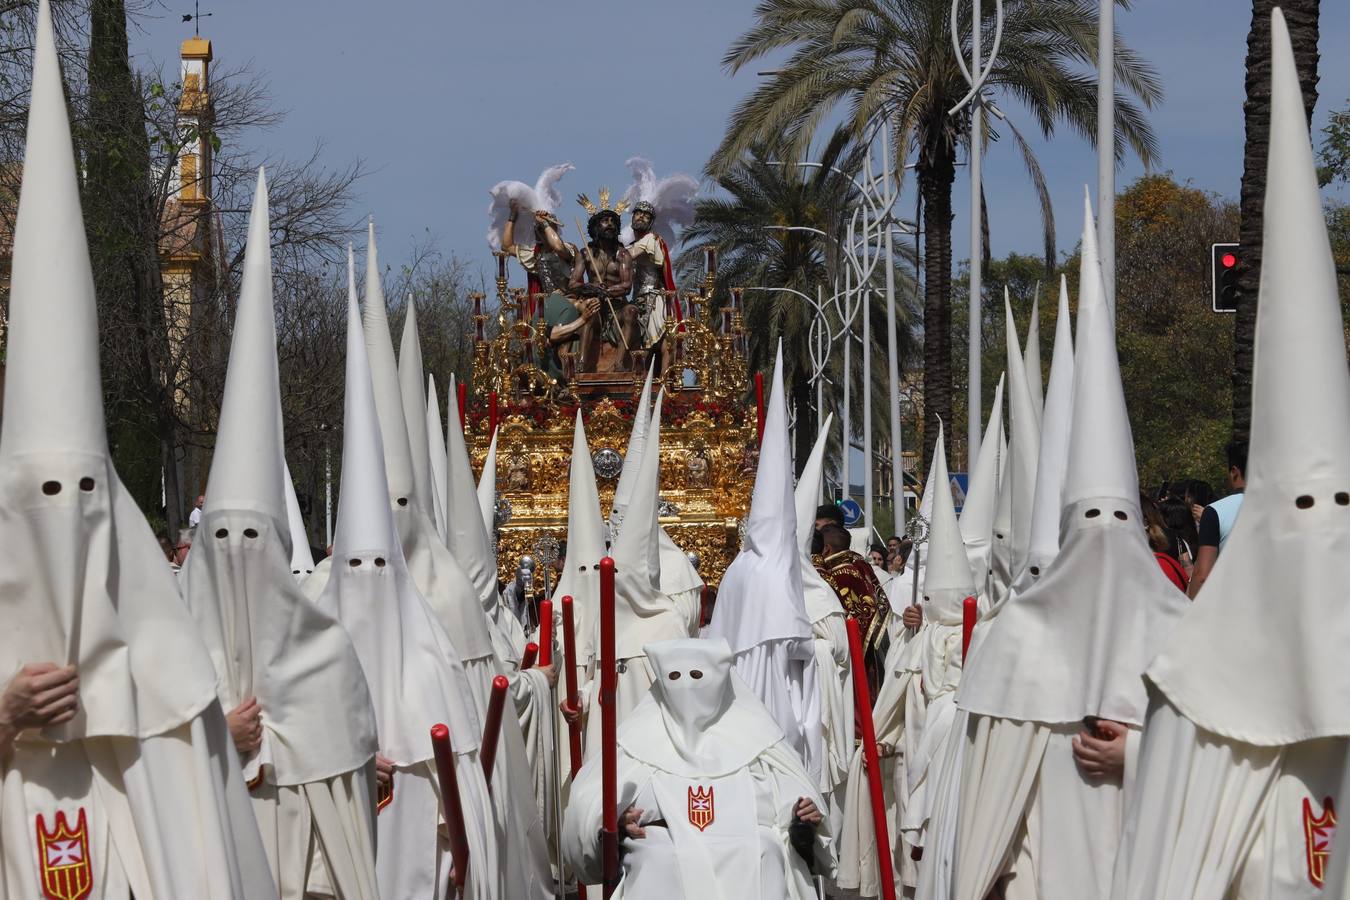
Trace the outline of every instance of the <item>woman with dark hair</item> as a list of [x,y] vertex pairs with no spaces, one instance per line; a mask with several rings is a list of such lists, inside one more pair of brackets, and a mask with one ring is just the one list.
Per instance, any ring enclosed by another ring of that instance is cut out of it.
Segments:
[[1209,483],[1200,479],[1190,479],[1185,484],[1184,497],[1187,504],[1197,525],[1204,508],[1213,503],[1216,498],[1215,492]]
[[1159,565],[1165,574],[1180,591],[1185,592],[1189,581],[1189,576],[1178,557],[1178,541],[1176,535],[1167,526],[1162,514],[1156,504],[1141,490],[1140,501],[1146,535],[1150,546]]
[[1195,549],[1198,543],[1198,527],[1189,505],[1180,497],[1174,496],[1158,503],[1158,509],[1166,526],[1175,538],[1177,559],[1181,562],[1189,577],[1194,565]]

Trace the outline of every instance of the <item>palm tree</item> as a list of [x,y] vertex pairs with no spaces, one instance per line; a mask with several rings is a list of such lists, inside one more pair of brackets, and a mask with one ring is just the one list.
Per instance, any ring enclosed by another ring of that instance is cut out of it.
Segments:
[[[792,51],[775,75],[734,109],[726,136],[710,162],[710,175],[729,170],[751,145],[781,143],[798,151],[808,145],[817,126],[844,103],[848,127],[856,139],[867,140],[879,124],[892,130],[896,175],[903,173],[903,161],[913,153],[920,197],[924,244],[924,468],[931,455],[937,416],[949,420],[952,398],[950,313],[952,193],[959,145],[969,140],[969,118],[948,115],[967,92],[949,32],[950,0],[760,0],[755,25],[732,44],[722,62],[733,73],[770,54]],[[1096,134],[1096,80],[1097,0],[1005,0],[1002,45],[986,86],[989,92],[1009,96],[1024,106],[1046,137],[1062,122],[1091,142]],[[1152,69],[1116,38],[1116,78],[1127,95],[1116,99],[1116,156],[1122,159],[1127,143],[1148,166],[1156,156],[1156,140],[1133,97],[1149,108],[1161,98],[1161,87]],[[1035,157],[1010,119],[1003,123],[1021,154],[1044,205],[1047,261],[1054,257],[1053,221],[1048,215],[1048,196]],[[969,58],[969,34],[960,53]]]
[[1249,33],[1246,66],[1244,117],[1245,133],[1244,164],[1240,193],[1240,215],[1237,284],[1238,301],[1234,337],[1233,412],[1233,440],[1245,443],[1249,439],[1252,367],[1261,260],[1264,202],[1270,119],[1271,38],[1271,12],[1277,5],[1282,9],[1289,31],[1307,115],[1310,121],[1317,98],[1319,21],[1319,0],[1253,0],[1253,17]]
[[[697,274],[707,247],[717,248],[719,295],[713,302],[724,303],[730,287],[774,288],[779,290],[748,290],[743,299],[751,371],[770,371],[779,339],[783,340],[785,381],[797,422],[795,459],[803,465],[818,431],[812,386],[809,334],[815,312],[797,292],[814,298],[819,286],[827,298],[838,283],[847,218],[858,195],[851,179],[842,173],[858,170],[863,151],[844,131],[838,131],[824,148],[817,167],[804,168],[791,161],[775,159],[764,147],[754,146],[716,180],[725,195],[698,200],[693,224],[682,233],[683,250],[676,264],[683,274]],[[897,273],[897,335],[902,356],[911,355],[913,340],[905,297],[913,295],[903,271]],[[873,358],[885,360],[885,310],[872,309]],[[837,406],[841,392],[842,356],[835,352],[827,376],[832,383],[825,394],[828,406]],[[861,369],[861,352],[853,352],[854,385],[885,386],[884,378],[864,376]],[[884,416],[875,416],[874,441],[883,435]],[[874,408],[885,409],[885,392],[874,394]],[[861,408],[861,390],[854,390],[852,402]],[[839,332],[841,323],[832,320],[832,331]]]

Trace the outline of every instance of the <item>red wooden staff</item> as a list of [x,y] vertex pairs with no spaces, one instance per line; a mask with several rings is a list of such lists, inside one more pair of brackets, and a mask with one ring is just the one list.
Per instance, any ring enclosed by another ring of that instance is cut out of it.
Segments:
[[967,657],[968,651],[978,614],[977,599],[973,596],[969,596],[963,602],[962,656],[963,662]]
[[617,724],[615,703],[616,683],[615,634],[615,564],[613,559],[607,556],[600,560],[600,685],[599,702],[601,707],[602,729],[603,826],[601,835],[604,882],[603,896],[608,899],[617,887],[619,880],[616,735]]
[[[566,702],[571,709],[580,709],[580,701],[577,680],[577,655],[575,639],[573,600],[572,596],[565,596],[561,599],[563,618],[564,671],[566,691]],[[573,776],[580,770],[582,763],[581,723],[577,721],[568,724],[570,769]]]
[[486,715],[483,738],[480,750],[480,758],[487,781],[490,787],[501,727],[504,705],[510,682],[503,676],[499,675],[493,678]]
[[489,392],[489,437],[496,432],[499,419],[498,396],[496,391]]
[[467,385],[460,382],[457,386],[457,395],[459,422],[462,433],[465,429],[466,418],[467,412]]
[[881,772],[864,659],[864,653],[857,620],[852,617],[846,619],[852,665],[856,712],[862,728],[862,744],[869,785],[881,888],[883,900],[895,900],[894,878]]
[[551,600],[545,599],[539,603],[539,643],[538,666],[548,666],[552,664],[553,650],[553,605]]
[[539,644],[532,642],[528,642],[525,648],[520,665],[520,671],[524,671],[535,667],[540,648]]
[[754,381],[756,400],[758,445],[762,445],[763,432],[765,427],[766,413],[764,398],[763,374],[757,371],[754,376]]
[[434,755],[440,783],[442,799],[449,837],[450,850],[453,861],[454,873],[452,881],[453,895],[462,896],[468,869],[469,851],[464,822],[463,812],[454,764],[448,727],[443,724],[435,724],[430,731]]

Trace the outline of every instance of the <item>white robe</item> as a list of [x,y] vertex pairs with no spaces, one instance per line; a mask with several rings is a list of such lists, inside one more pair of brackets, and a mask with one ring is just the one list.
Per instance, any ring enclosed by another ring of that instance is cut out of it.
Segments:
[[1327,797],[1338,812],[1343,800],[1338,795],[1350,740],[1325,738],[1282,747],[1258,747],[1229,740],[1198,728],[1154,691],[1125,833],[1117,860],[1112,900],[1275,900],[1326,897],[1317,885],[1327,877],[1329,833],[1325,816]]
[[[626,840],[622,878],[614,898],[668,898],[672,900],[811,900],[816,897],[807,865],[789,844],[788,829],[798,797],[819,797],[799,761],[781,742],[763,752],[747,766],[721,778],[690,779],[661,772],[632,758],[621,747],[618,752],[618,793],[620,810],[634,804],[644,810],[640,823],[646,826],[646,838]],[[603,821],[601,766],[598,761],[584,768],[574,783],[564,830],[564,855],[569,863],[587,883],[599,883],[603,875],[599,831]],[[691,821],[689,792],[706,789],[712,792],[713,818],[701,831]],[[816,858],[821,867],[829,867],[828,833],[823,826],[817,830]],[[664,819],[665,826],[645,824]],[[759,866],[749,863],[757,854]]]
[[[176,900],[187,896],[212,900],[248,900],[278,896],[220,705],[213,701],[199,716],[163,734],[147,738],[105,737],[55,744],[21,738],[0,783],[0,886],[14,900],[43,897],[37,824],[49,835],[58,831],[58,814],[72,832],[79,832],[82,814],[87,831],[92,897],[125,898],[129,887],[138,900]],[[87,848],[70,844],[48,846],[48,866],[54,868],[69,861],[77,870]]]

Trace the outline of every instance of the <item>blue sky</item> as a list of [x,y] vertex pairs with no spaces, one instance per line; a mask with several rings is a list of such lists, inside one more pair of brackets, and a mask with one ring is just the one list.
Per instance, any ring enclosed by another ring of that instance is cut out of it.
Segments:
[[[252,61],[289,115],[280,127],[254,137],[258,149],[302,158],[319,139],[334,166],[362,157],[374,170],[361,186],[359,212],[375,215],[385,258],[397,264],[416,240],[428,239],[487,270],[487,189],[502,178],[532,182],[545,166],[570,159],[578,168],[563,180],[565,222],[578,212],[569,197],[608,184],[620,192],[630,181],[622,162],[631,155],[648,156],[663,175],[677,170],[697,174],[719,139],[728,112],[759,80],[752,72],[731,79],[719,66],[724,49],[751,23],[751,0],[682,0],[678,3],[548,2],[288,0],[231,0],[207,5],[202,35],[212,38],[218,62]],[[1133,12],[1116,11],[1123,38],[1160,71],[1167,97],[1150,118],[1162,144],[1160,168],[1203,189],[1236,197],[1241,172],[1243,67],[1251,5],[1233,0],[1137,0]],[[993,254],[1040,251],[1036,200],[1010,142],[1004,140],[985,159]],[[1095,182],[1095,151],[1066,131],[1050,142],[1034,139],[1056,206],[1060,250],[1071,249],[1077,239],[1081,185]],[[1350,3],[1322,4],[1320,92],[1315,128],[1350,95],[1350,15]],[[171,62],[191,29],[178,21],[190,5],[154,6],[131,38],[139,66]],[[963,167],[953,200],[955,256],[966,256],[968,191]],[[1033,125],[1006,97],[1000,104],[1028,134]],[[1143,171],[1132,157],[1117,176],[1121,187]],[[912,183],[900,203],[912,215]]]

